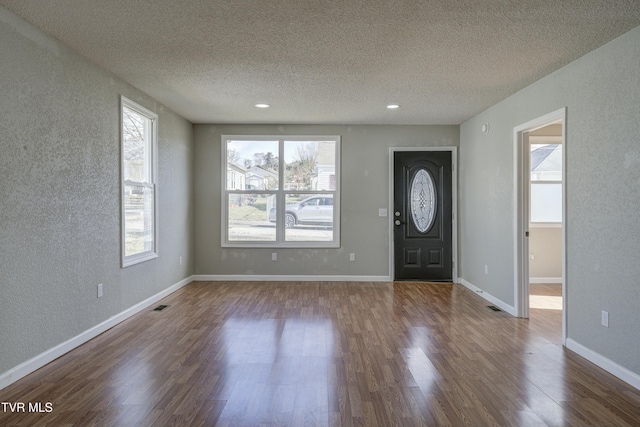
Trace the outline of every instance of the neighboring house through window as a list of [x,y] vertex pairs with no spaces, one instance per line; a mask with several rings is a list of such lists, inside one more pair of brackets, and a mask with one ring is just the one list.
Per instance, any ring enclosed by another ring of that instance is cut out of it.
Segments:
[[340,217],[339,168],[340,138],[336,136],[222,136],[223,177],[222,212],[222,246],[245,247],[340,247]]
[[557,224],[562,223],[562,159],[563,153],[561,144],[535,144],[531,143],[531,202],[530,223],[546,223]]

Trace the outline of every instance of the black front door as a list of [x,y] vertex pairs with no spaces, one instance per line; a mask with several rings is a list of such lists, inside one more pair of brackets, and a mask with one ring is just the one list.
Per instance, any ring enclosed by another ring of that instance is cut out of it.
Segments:
[[453,274],[452,243],[452,159],[450,151],[431,151],[427,152],[394,152],[394,211],[391,218],[394,223],[394,263],[396,280],[405,280],[409,279],[433,281],[451,281]]

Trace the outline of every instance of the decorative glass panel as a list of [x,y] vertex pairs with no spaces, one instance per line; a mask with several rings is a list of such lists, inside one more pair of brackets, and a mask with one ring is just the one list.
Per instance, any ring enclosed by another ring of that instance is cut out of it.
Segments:
[[414,175],[410,189],[410,205],[411,215],[415,226],[419,232],[424,233],[428,231],[432,226],[435,218],[436,206],[436,197],[435,184],[431,175],[425,169],[421,169]]

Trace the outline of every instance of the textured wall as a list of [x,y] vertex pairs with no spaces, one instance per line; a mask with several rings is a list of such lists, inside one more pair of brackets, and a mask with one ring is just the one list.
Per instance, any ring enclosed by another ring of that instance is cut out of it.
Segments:
[[[567,106],[566,191],[568,337],[640,375],[639,337],[640,313],[640,265],[637,261],[640,201],[640,142],[640,26],[624,35],[535,83],[461,125],[460,217],[461,255],[461,277],[510,304],[514,304],[513,276],[514,258],[513,128],[563,107]],[[610,328],[600,326],[600,310],[610,311]],[[491,132],[487,135],[480,132],[482,123],[491,123]],[[495,267],[485,276],[482,265],[487,262]]]
[[487,135],[481,132],[483,118],[475,118],[461,126],[460,140],[459,191],[459,276],[479,288],[510,305],[514,301],[513,276],[514,253],[513,248],[513,151],[511,147],[512,130],[508,123],[520,123],[515,119],[513,110],[506,109],[498,116],[492,116],[490,122],[490,131]]
[[[154,101],[42,33],[4,9],[0,8],[0,243],[0,374],[69,339],[192,274],[191,205],[192,125]],[[119,101],[122,94],[159,114],[159,226],[160,258],[125,269],[120,269]],[[98,300],[96,293],[97,283],[104,284],[104,296]],[[183,256],[186,262],[180,268],[178,256]]]
[[562,278],[562,227],[530,226],[529,248],[529,252],[534,258],[529,260],[529,277],[534,279],[537,278]]
[[[389,207],[389,147],[458,146],[459,126],[402,126],[256,125],[195,125],[195,231],[196,274],[241,275],[332,275],[389,276],[389,218],[378,217],[378,209]],[[305,135],[342,135],[342,186],[341,247],[337,249],[248,249],[220,247],[221,221],[220,217],[221,137],[225,134]],[[277,263],[270,260],[274,251],[279,253]],[[350,252],[356,253],[356,262],[349,262]]]

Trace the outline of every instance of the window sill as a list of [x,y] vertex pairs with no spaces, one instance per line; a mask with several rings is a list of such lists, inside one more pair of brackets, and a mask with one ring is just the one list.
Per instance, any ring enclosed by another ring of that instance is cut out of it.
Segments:
[[147,252],[127,257],[122,261],[122,268],[124,268],[141,263],[154,259],[158,258],[160,256],[156,253],[151,253]]

